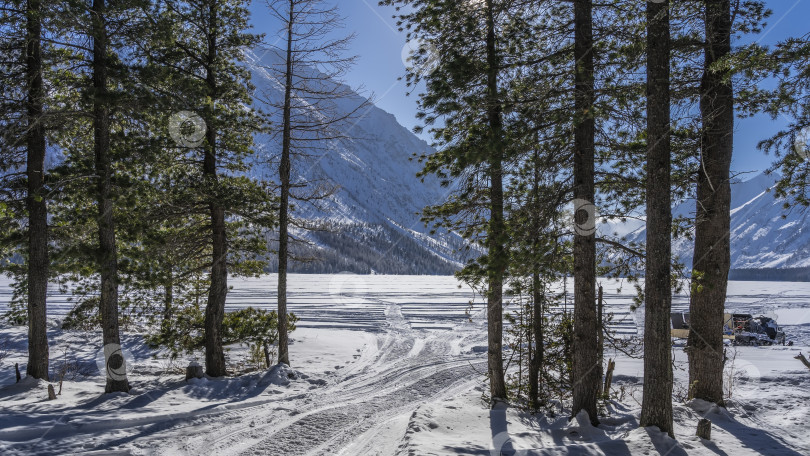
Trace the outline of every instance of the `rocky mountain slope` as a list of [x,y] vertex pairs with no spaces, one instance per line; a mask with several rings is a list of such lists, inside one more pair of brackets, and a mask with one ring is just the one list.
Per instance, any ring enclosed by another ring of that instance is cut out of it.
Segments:
[[[744,270],[762,270],[783,271],[778,275],[810,269],[810,228],[808,224],[810,213],[799,208],[785,209],[783,200],[775,198],[770,190],[774,185],[779,176],[761,174],[747,180],[738,180],[732,184],[731,237],[731,266],[741,278],[756,278],[759,274],[745,274]],[[678,255],[687,266],[692,265],[693,243],[684,239],[673,242],[673,254]],[[684,203],[674,209],[675,216],[694,216],[696,203],[692,200]],[[644,241],[645,232],[642,226],[628,235],[629,239]]]
[[[454,250],[463,245],[461,238],[453,234],[431,235],[418,214],[425,206],[442,202],[448,193],[434,177],[416,178],[421,166],[413,156],[431,152],[431,147],[397,122],[396,117],[369,103],[338,128],[345,138],[327,140],[318,150],[307,151],[307,156],[294,158],[293,181],[305,181],[336,188],[331,196],[314,204],[298,204],[293,216],[315,222],[329,230],[325,231],[294,230],[295,235],[310,242],[310,246],[299,245],[296,249],[298,256],[318,258],[313,262],[299,262],[292,265],[292,270],[300,272],[339,272],[415,274],[449,274],[459,267],[463,258]],[[256,91],[255,104],[278,120],[278,109],[271,107],[282,100],[283,88],[274,70],[284,62],[274,51],[246,53]],[[280,138],[271,134],[259,136],[260,158],[253,171],[272,180],[280,151]],[[345,87],[329,81],[342,91],[351,92],[350,96],[334,100],[333,107],[340,113],[351,113],[368,100]],[[317,114],[306,99],[299,99],[300,114]]]

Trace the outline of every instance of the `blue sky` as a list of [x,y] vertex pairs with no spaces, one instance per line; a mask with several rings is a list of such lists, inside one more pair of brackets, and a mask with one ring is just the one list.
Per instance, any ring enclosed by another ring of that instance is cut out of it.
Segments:
[[[397,31],[393,17],[394,8],[377,6],[377,0],[343,0],[339,2],[341,12],[346,18],[346,32],[357,34],[351,51],[358,56],[357,63],[344,80],[353,88],[364,87],[366,94],[373,93],[375,102],[381,108],[395,115],[399,122],[411,130],[416,124],[416,93],[409,96],[405,82],[397,79],[404,75],[405,69],[402,59],[402,50],[405,45],[405,34]],[[735,132],[735,146],[732,171],[744,173],[752,172],[751,177],[767,168],[773,160],[773,156],[768,156],[756,149],[756,143],[777,131],[787,122],[783,119],[772,120],[767,116],[757,116],[749,119],[738,119]],[[772,44],[790,36],[802,36],[810,31],[810,0],[766,0],[766,4],[774,12],[762,33],[745,39],[767,44]],[[252,9],[255,31],[275,37],[278,25],[268,22],[262,1],[256,1]]]

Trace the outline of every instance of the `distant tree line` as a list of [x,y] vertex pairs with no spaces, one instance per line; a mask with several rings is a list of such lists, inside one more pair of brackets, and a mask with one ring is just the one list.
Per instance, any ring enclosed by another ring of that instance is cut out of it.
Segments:
[[[427,275],[452,275],[460,268],[457,264],[432,252],[412,237],[388,225],[359,223],[355,224],[324,224],[321,229],[308,232],[309,243],[300,242],[290,248],[291,257],[297,260],[289,266],[289,272],[325,274],[348,272],[359,274],[404,274]],[[277,272],[277,263],[274,257],[270,257],[265,268],[266,272]],[[452,258],[463,258],[463,252],[456,252]],[[270,243],[271,250],[276,244]],[[462,245],[456,245],[457,250]]]
[[803,282],[810,282],[810,268],[759,268],[757,269],[731,269],[729,272],[729,280],[748,281],[780,281]]

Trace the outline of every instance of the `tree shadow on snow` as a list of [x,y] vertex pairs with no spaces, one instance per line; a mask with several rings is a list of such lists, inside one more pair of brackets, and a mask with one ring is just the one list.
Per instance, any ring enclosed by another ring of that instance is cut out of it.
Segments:
[[503,404],[498,404],[495,408],[489,411],[490,426],[492,443],[494,449],[492,453],[496,455],[511,456],[515,455],[515,450],[508,432],[508,422],[506,416],[508,407]]
[[658,427],[647,427],[644,428],[657,452],[663,456],[688,456],[688,452],[684,449],[678,441],[670,437],[665,433],[660,431]]
[[[445,453],[450,454],[479,455],[491,455],[514,456],[527,453],[524,451],[516,451],[514,447],[508,431],[507,411],[509,407],[504,404],[498,404],[495,408],[489,411],[489,416],[491,440],[491,446],[487,447],[479,445],[465,445],[449,446],[445,445],[443,449]],[[530,450],[530,454],[536,454],[534,450]]]
[[713,420],[713,426],[719,427],[739,440],[740,444],[760,454],[766,454],[770,456],[803,456],[807,454],[798,452],[787,446],[784,442],[762,430],[749,427],[730,417],[727,419],[721,419]]

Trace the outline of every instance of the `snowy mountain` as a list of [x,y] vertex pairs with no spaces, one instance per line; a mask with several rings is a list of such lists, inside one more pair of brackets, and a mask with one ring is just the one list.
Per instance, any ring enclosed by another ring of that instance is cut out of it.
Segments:
[[[337,191],[315,205],[307,204],[298,205],[293,214],[296,218],[328,225],[328,232],[295,230],[293,234],[312,243],[312,248],[298,247],[298,255],[317,257],[319,262],[292,264],[293,270],[303,272],[340,272],[418,274],[449,274],[460,266],[461,257],[454,250],[463,243],[456,235],[431,235],[417,215],[425,206],[442,202],[449,190],[440,186],[438,180],[427,176],[422,183],[416,176],[421,167],[412,155],[432,152],[430,146],[397,122],[395,117],[370,103],[356,113],[341,129],[349,139],[329,139],[321,150],[310,151],[308,157],[295,157],[293,165],[293,180],[315,182],[337,187]],[[284,62],[274,51],[246,52],[246,58],[256,90],[256,107],[271,114],[271,119],[278,119],[278,109],[271,107],[282,100],[283,88],[273,69]],[[267,134],[256,138],[261,154],[253,171],[273,181],[280,151],[280,135]],[[333,101],[338,113],[350,113],[368,101],[348,88],[333,82],[326,82],[351,95]],[[297,99],[298,105],[309,106],[307,99]]]
[[[779,176],[762,174],[751,179],[732,183],[731,235],[731,269],[736,270],[756,270],[771,269],[782,270],[810,268],[810,226],[808,222],[809,212],[796,208],[789,210],[784,209],[784,200],[776,199],[770,190],[774,185]],[[692,264],[693,242],[682,239],[673,242],[673,254],[679,256],[687,266]],[[694,217],[696,203],[692,199],[674,208],[674,215]],[[643,227],[631,233],[627,238],[639,241],[644,241],[645,232]],[[746,275],[745,278],[755,278],[757,275]]]
[[[425,206],[443,201],[447,192],[435,179],[428,177],[422,182],[415,176],[420,167],[412,155],[431,152],[430,147],[397,122],[394,116],[370,104],[345,128],[351,139],[332,140],[326,148],[294,166],[293,173],[301,180],[330,182],[339,186],[338,192],[317,206],[296,207],[296,217],[326,223],[335,230],[328,232],[295,232],[315,244],[315,251],[299,252],[322,258],[320,262],[295,265],[295,270],[303,272],[336,272],[340,271],[394,273],[450,273],[464,260],[454,250],[463,244],[461,239],[453,235],[431,235],[416,214]],[[763,174],[749,180],[732,183],[732,270],[795,269],[810,270],[810,237],[804,228],[808,214],[798,210],[787,212],[769,190],[777,177]],[[278,103],[282,98],[282,85],[271,69],[283,64],[283,58],[271,51],[260,53],[248,52],[246,57],[256,86],[258,108],[273,112],[268,103]],[[267,176],[273,176],[274,168],[265,164],[280,153],[279,138],[271,136],[258,137],[263,157],[271,157],[258,167]],[[625,235],[632,240],[643,241],[645,234],[643,224],[630,222],[619,226],[612,223],[608,230]],[[352,95],[335,101],[341,112],[349,113],[367,100],[346,87],[332,83]],[[681,238],[673,243],[673,250],[687,265],[691,265],[693,242]],[[688,201],[674,209],[675,215],[693,217],[695,209],[695,201]]]
[[775,176],[760,175],[753,179],[735,186],[736,192],[732,192],[732,267],[740,269],[761,268],[803,268],[810,267],[810,227],[807,223],[809,214],[799,208],[788,210],[784,209],[784,201],[776,198],[767,190],[775,184]]

